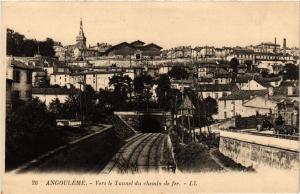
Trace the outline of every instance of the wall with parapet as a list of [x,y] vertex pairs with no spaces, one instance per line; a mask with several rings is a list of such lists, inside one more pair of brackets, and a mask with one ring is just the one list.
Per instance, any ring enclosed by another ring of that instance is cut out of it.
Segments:
[[219,150],[226,156],[231,158],[236,162],[241,164],[247,167],[251,166],[255,169],[258,170],[266,168],[273,168],[282,169],[299,170],[299,143],[297,140],[283,139],[273,137],[269,137],[250,134],[245,133],[225,131],[221,131],[220,135],[220,139]]
[[215,123],[209,126],[212,132],[218,132],[216,133],[220,132],[220,130],[224,129],[228,129],[230,127],[235,127],[235,119],[233,118],[229,119],[220,121],[222,122]]

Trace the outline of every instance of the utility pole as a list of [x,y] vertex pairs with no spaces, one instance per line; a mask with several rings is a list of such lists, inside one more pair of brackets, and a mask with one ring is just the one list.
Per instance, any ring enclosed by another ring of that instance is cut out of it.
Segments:
[[81,83],[81,76],[80,78],[80,82],[79,80],[80,87],[79,96],[80,94],[79,98],[80,97],[79,101],[80,105],[80,119],[82,123],[80,124],[83,125],[83,118],[82,114],[83,116],[82,111],[82,94],[81,85],[82,81]]
[[130,47],[130,69],[132,67],[131,58],[132,53],[132,49]]
[[[184,141],[184,122],[183,113],[183,109],[181,113],[181,117],[182,129],[183,129],[182,132],[182,144]],[[184,103],[184,96],[183,91],[184,93],[183,86],[183,79],[181,75],[181,89],[182,93],[181,91],[182,99],[182,103]]]

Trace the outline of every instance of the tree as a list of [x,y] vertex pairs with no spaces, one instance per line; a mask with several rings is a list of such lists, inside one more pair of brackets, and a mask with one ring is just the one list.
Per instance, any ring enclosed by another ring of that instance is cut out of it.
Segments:
[[291,63],[287,63],[289,64],[286,64],[285,69],[283,73],[283,77],[284,79],[297,80],[299,79],[299,67]]
[[211,116],[218,113],[218,106],[216,100],[210,97],[208,97],[204,99],[203,102],[205,109],[206,115],[209,117],[213,117]]
[[63,105],[64,112],[63,117],[67,119],[72,119],[76,118],[76,119],[80,118],[79,115],[82,115],[81,104],[80,98],[80,94],[71,94],[67,99]]
[[15,42],[13,37],[14,31],[10,29],[7,29],[7,40],[6,38],[7,47],[6,51],[7,53],[5,54],[10,55],[14,55],[15,53],[14,54],[15,50]]
[[142,93],[144,91],[145,87],[150,86],[152,87],[154,83],[153,82],[153,78],[149,75],[145,75],[143,74],[141,75],[137,77],[136,76],[133,82],[134,86],[134,91],[137,93]]
[[182,67],[178,66],[173,66],[175,67],[172,67],[171,71],[168,72],[168,75],[173,78],[177,80],[183,79],[187,79],[189,76],[188,72]]
[[121,96],[125,98],[129,95],[131,95],[132,89],[132,79],[127,75],[120,74],[118,75],[114,75],[109,81],[109,85],[114,87],[114,92]]
[[232,69],[233,73],[237,74],[238,70],[238,66],[240,65],[238,59],[236,58],[232,58],[229,64],[230,64],[230,66]]
[[21,51],[23,56],[29,57],[33,57],[36,52],[37,54],[37,45],[36,41],[32,40],[25,40],[22,47],[22,51]]
[[40,54],[43,56],[54,57],[55,55],[54,48],[53,50],[54,43],[53,39],[49,38],[45,38],[47,39],[44,41],[40,41],[37,43],[39,47]]
[[7,29],[7,55],[19,56],[32,57],[40,51],[40,54],[44,56],[53,57],[55,56],[55,52],[53,48],[54,44],[54,41],[50,38],[48,38],[44,41],[39,41],[32,39],[28,39],[23,35],[17,32],[15,32],[11,29]]
[[262,70],[261,75],[263,77],[268,77],[268,71],[266,70]]
[[244,62],[246,66],[248,71],[251,71],[252,70],[252,66],[253,64],[252,60],[247,60]]
[[58,98],[54,98],[56,99],[53,99],[49,105],[49,111],[54,114],[56,118],[63,118],[63,115],[64,109],[63,105]]
[[157,87],[156,89],[157,99],[159,107],[164,109],[167,110],[170,108],[170,100],[172,96],[171,95],[171,83],[168,75],[166,74],[162,74],[164,75],[160,75],[159,79],[157,81]]
[[143,108],[141,109],[149,108],[150,100],[152,98],[152,94],[151,89],[152,88],[154,84],[153,79],[150,75],[143,75],[145,74],[135,77],[135,78],[133,82],[135,95],[136,96],[138,109]]
[[57,130],[55,118],[54,114],[48,111],[46,105],[37,99],[35,98],[30,101],[25,103],[16,110],[14,110],[9,114],[7,115],[6,122],[6,164],[9,165],[8,168],[15,165],[22,163],[31,158],[44,152],[44,150],[48,150],[54,146],[61,143],[62,141],[59,130]]

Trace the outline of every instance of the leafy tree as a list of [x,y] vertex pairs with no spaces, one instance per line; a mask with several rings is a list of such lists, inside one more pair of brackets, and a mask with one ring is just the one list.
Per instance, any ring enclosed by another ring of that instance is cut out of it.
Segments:
[[47,37],[45,41],[41,41],[37,43],[39,47],[40,54],[43,56],[54,57],[55,55],[55,53],[53,49],[54,43],[53,39],[49,38],[48,39]]
[[168,73],[169,76],[177,80],[183,79],[187,79],[189,76],[188,72],[182,67],[178,66],[174,66]]
[[137,77],[136,76],[133,82],[134,86],[134,91],[137,93],[142,93],[144,91],[145,87],[149,86],[152,87],[154,83],[153,78],[149,75],[145,75],[143,74],[141,75]]
[[21,51],[23,56],[33,57],[36,52],[37,54],[37,42],[33,40],[25,40],[22,46],[22,51]]
[[124,103],[129,95],[131,100],[132,90],[132,79],[127,75],[120,74],[118,75],[114,75],[111,79],[110,77],[109,85],[114,87],[114,91],[115,95],[119,96],[120,104]]
[[56,99],[53,99],[49,105],[49,111],[54,114],[56,118],[64,118],[62,117],[63,115],[64,109],[63,105],[58,98],[54,98]]
[[134,86],[134,90],[137,101],[137,105],[139,109],[142,108],[142,109],[149,108],[151,97],[152,99],[152,94],[151,89],[154,84],[153,79],[150,75],[143,75],[145,74],[135,77],[135,78],[133,82]]
[[206,114],[209,117],[213,117],[211,116],[218,113],[218,106],[216,100],[210,97],[208,97],[204,99],[203,102]]
[[170,100],[172,96],[171,95],[171,83],[169,78],[167,74],[162,74],[157,81],[157,86],[156,91],[158,104],[160,108],[162,108],[166,110],[170,108]]
[[233,73],[235,73],[235,75],[238,71],[238,66],[240,65],[238,59],[236,58],[232,58],[229,64],[230,64],[230,66],[232,69]]
[[15,32],[11,29],[7,29],[7,55],[19,56],[32,57],[40,51],[40,54],[44,56],[53,57],[55,56],[55,52],[53,48],[54,42],[51,38],[48,38],[44,41],[39,41],[32,39],[28,39],[23,35],[17,32]]
[[291,63],[287,63],[289,64],[286,64],[285,69],[283,73],[283,77],[284,79],[297,80],[299,79],[299,67]]
[[69,96],[63,105],[64,113],[63,117],[67,119],[75,119],[73,118],[79,119],[82,114],[81,106],[80,95],[82,94],[71,94],[73,95],[69,95]]
[[264,77],[268,77],[268,71],[266,70],[264,70],[261,72],[261,76]]
[[277,126],[282,126],[284,124],[284,120],[282,116],[280,114],[275,120],[276,127]]
[[46,105],[37,99],[35,98],[31,101],[27,102],[17,108],[7,115],[6,120],[6,163],[8,168],[21,163],[31,158],[44,152],[44,150],[48,150],[52,147],[63,142],[56,127],[55,115],[48,111]]
[[246,66],[248,71],[252,70],[252,66],[253,64],[252,60],[247,60],[244,62]]

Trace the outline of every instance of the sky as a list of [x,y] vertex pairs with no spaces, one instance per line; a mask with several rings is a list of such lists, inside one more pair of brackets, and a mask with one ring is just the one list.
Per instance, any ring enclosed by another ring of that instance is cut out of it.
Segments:
[[87,39],[87,44],[93,45],[99,42],[106,42],[112,44],[117,44],[124,41],[130,42],[138,39],[148,43],[154,42],[166,49],[172,47],[181,45],[202,46],[206,45],[213,46],[239,46],[254,45],[264,42],[274,42],[274,38],[277,37],[277,43],[282,44],[283,38],[287,38],[287,46],[291,47],[295,46],[299,46],[299,2],[100,2],[50,2],[46,3],[12,2],[2,2],[2,16],[3,20],[2,24],[4,28],[8,27],[24,35],[28,38],[34,38],[38,40],[43,40],[48,37],[60,42],[64,45],[73,44],[79,31],[79,26],[80,18],[82,18],[85,35]]

